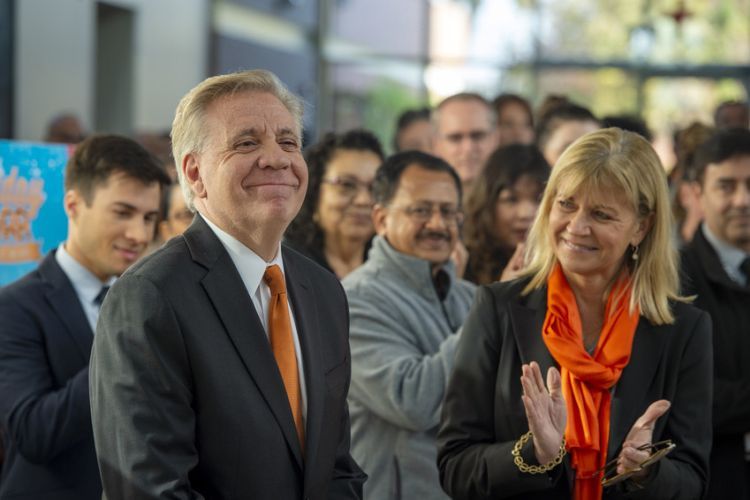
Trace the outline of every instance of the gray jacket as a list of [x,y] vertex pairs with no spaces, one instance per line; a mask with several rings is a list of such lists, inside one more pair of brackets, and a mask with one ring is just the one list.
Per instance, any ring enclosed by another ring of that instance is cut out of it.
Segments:
[[450,288],[442,304],[432,283],[430,262],[398,252],[383,238],[376,236],[365,264],[344,279],[343,284],[349,301],[352,377],[349,395],[352,439],[351,453],[369,477],[364,492],[368,499],[448,499],[440,487],[436,462],[436,437],[442,400],[453,363],[461,325],[468,313],[475,291],[474,284],[456,279],[454,265],[450,262],[444,268],[450,279]]

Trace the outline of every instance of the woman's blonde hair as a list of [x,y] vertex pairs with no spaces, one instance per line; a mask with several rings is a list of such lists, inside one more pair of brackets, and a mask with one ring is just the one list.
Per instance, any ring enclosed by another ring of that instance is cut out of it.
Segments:
[[246,70],[207,78],[192,89],[183,97],[177,107],[171,133],[173,155],[180,184],[188,207],[194,211],[193,193],[185,179],[181,168],[183,159],[186,155],[202,151],[207,134],[204,126],[206,109],[215,101],[225,96],[245,92],[265,92],[274,95],[290,112],[297,126],[300,139],[302,134],[303,101],[289,90],[272,72],[264,70]]
[[637,250],[638,260],[631,259],[632,251],[626,253],[633,281],[630,303],[631,311],[637,304],[642,314],[654,324],[669,324],[675,321],[669,304],[670,300],[686,301],[679,294],[678,258],[672,234],[672,218],[665,172],[657,155],[649,143],[639,135],[616,128],[608,128],[584,135],[567,149],[554,167],[543,196],[541,204],[528,238],[526,258],[527,267],[524,273],[532,277],[523,294],[544,286],[557,260],[554,252],[553,241],[549,233],[550,213],[558,193],[619,193],[630,202],[639,218],[652,217],[651,226]]

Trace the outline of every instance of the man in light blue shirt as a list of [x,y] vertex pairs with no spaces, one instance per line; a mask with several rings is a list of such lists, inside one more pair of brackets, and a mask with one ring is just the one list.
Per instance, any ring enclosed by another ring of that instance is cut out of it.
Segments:
[[4,427],[7,440],[5,462],[0,483],[0,499],[100,499],[101,488],[91,429],[88,387],[88,363],[99,309],[110,284],[143,254],[153,237],[158,216],[161,190],[170,181],[159,162],[137,143],[124,137],[107,135],[92,137],[80,144],[66,166],[64,208],[68,217],[68,238],[45,258],[36,270],[0,290],[0,427]]

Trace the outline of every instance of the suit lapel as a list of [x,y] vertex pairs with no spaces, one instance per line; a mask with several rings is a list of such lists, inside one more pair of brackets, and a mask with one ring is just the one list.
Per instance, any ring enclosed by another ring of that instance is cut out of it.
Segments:
[[39,271],[44,280],[50,285],[46,292],[46,297],[50,305],[66,328],[68,333],[80,351],[83,361],[87,362],[90,356],[93,340],[93,333],[77,294],[69,279],[55,259],[53,251],[45,257],[39,267]]
[[616,385],[611,407],[610,433],[608,444],[608,457],[614,457],[628,433],[637,419],[652,401],[644,401],[661,360],[668,332],[660,332],[645,318],[641,316],[634,337],[630,360]]
[[265,332],[252,302],[233,262],[219,240],[201,217],[197,217],[186,233],[185,237],[194,259],[208,270],[201,282],[227,333],[245,366],[276,419],[301,469],[303,465],[301,450],[285,389]]
[[514,303],[511,308],[511,315],[512,329],[519,351],[519,355],[522,363],[527,364],[535,360],[540,366],[543,377],[546,377],[546,373],[549,368],[557,365],[543,341],[542,330],[546,313],[546,287],[532,291],[525,304]]
[[[313,299],[308,279],[304,272],[296,267],[297,261],[291,257],[289,252],[282,250],[286,272],[286,280],[295,319],[295,324],[300,341],[300,345],[305,373],[307,400],[305,456],[309,462],[315,458],[320,442],[326,385],[324,379],[324,370],[319,347],[323,344],[320,333],[318,312]],[[313,467],[305,467],[305,485],[309,484],[314,479],[309,475],[313,472]]]
[[702,226],[697,230],[691,245],[699,258],[699,263],[703,266],[705,274],[709,280],[731,289],[741,291],[747,291],[748,289],[730,278],[723,266],[720,257],[714,248],[706,238],[703,232]]
[[[634,338],[630,362],[624,370],[617,384],[612,402],[611,413],[610,435],[608,443],[608,457],[614,456],[635,421],[652,401],[642,401],[647,393],[660,362],[668,332],[659,332],[645,319],[641,317]],[[541,332],[546,314],[546,287],[531,292],[526,304],[514,304],[511,311],[512,328],[522,363],[538,361],[544,377],[548,368],[557,364],[544,343]]]
[[[559,369],[559,366],[544,343],[542,331],[546,314],[546,300],[547,288],[543,287],[530,293],[525,303],[514,303],[511,309],[512,330],[518,347],[521,362],[525,364],[535,361],[539,364],[542,375],[546,382],[546,374],[548,369],[553,366]],[[564,472],[569,485],[574,483],[574,472],[566,459],[564,463]],[[523,428],[517,431],[522,432]],[[518,378],[521,375],[519,371]]]

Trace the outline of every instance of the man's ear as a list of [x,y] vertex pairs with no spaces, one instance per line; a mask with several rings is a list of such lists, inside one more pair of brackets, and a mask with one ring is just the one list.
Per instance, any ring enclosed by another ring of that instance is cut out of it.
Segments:
[[65,194],[63,200],[64,210],[68,219],[71,220],[75,220],[80,210],[81,205],[85,203],[85,201],[81,195],[77,190],[73,189],[69,189]]
[[375,204],[372,211],[372,219],[376,234],[380,236],[385,236],[386,230],[386,226],[387,208],[380,204]]
[[680,203],[684,206],[701,199],[703,192],[703,187],[701,182],[697,181],[691,181],[680,183],[677,195],[678,195]]
[[206,198],[206,189],[202,177],[199,158],[196,153],[188,153],[183,159],[181,167],[183,175],[194,194],[196,198]]

